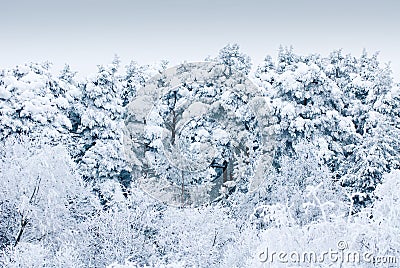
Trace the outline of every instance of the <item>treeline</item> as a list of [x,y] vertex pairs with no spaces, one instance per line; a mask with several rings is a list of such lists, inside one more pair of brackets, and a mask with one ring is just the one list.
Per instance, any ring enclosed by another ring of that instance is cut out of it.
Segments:
[[[326,56],[315,54],[306,56],[296,55],[291,48],[280,48],[277,59],[267,56],[261,65],[253,68],[249,57],[240,50],[238,45],[227,45],[213,58],[207,58],[205,62],[214,62],[218,68],[209,73],[206,67],[199,70],[208,73],[207,82],[180,83],[179,87],[169,88],[168,62],[163,61],[152,67],[134,62],[122,67],[118,56],[110,64],[98,66],[98,72],[80,80],[67,64],[59,75],[52,74],[50,63],[34,63],[0,71],[0,131],[1,148],[0,233],[1,263],[10,266],[27,265],[46,266],[101,267],[115,262],[137,267],[171,265],[178,267],[244,266],[257,263],[255,250],[266,243],[261,237],[267,237],[269,241],[279,240],[279,234],[295,231],[302,242],[318,247],[326,243],[313,239],[308,227],[315,227],[316,232],[327,233],[327,239],[336,236],[328,230],[344,229],[356,249],[371,246],[381,254],[398,254],[398,240],[392,235],[398,231],[398,205],[398,173],[400,162],[400,89],[393,81],[390,66],[378,62],[378,54],[355,57],[337,50]],[[186,186],[177,193],[181,208],[171,207],[144,194],[140,189],[145,179]],[[165,152],[166,145],[177,143],[178,129],[193,150]],[[379,236],[373,231],[378,225],[393,240],[387,244],[376,240]],[[195,147],[203,142],[213,145],[213,157],[208,158],[203,147]],[[173,69],[185,80],[188,64],[183,64]],[[200,186],[204,187],[194,202],[190,188]],[[208,115],[208,119],[193,121],[186,119],[193,115]],[[186,163],[177,161],[173,153],[185,154]],[[181,172],[182,167],[188,168],[198,164],[196,172]],[[386,215],[380,210],[389,207]],[[216,178],[222,178],[222,182],[216,183]]]

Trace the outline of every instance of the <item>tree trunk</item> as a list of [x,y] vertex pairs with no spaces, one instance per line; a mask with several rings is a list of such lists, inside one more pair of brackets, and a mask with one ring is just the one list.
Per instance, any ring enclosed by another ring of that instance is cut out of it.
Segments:
[[176,124],[177,119],[175,111],[172,111],[173,115],[172,121],[171,134],[171,145],[174,145],[175,141],[176,133]]
[[229,162],[223,172],[223,183],[224,183],[228,181],[228,170]]
[[182,209],[184,206],[184,172],[182,169],[181,174],[182,181],[181,190],[181,197]]
[[21,218],[21,227],[18,233],[18,235],[14,244],[14,247],[17,246],[17,245],[20,241],[25,228],[28,222],[27,220],[23,218],[22,220]]

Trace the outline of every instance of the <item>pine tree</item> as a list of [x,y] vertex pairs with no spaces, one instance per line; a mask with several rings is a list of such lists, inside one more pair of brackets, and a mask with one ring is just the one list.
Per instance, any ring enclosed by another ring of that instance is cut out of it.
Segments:
[[2,123],[0,126],[1,134],[0,139],[17,134],[29,134],[32,138],[47,137],[57,142],[67,139],[68,133],[72,126],[68,116],[68,110],[70,106],[67,93],[59,85],[58,80],[52,77],[49,63],[41,64],[33,64],[20,66],[10,70],[3,70],[0,80],[0,118]]
[[82,93],[81,104],[79,112],[80,124],[76,132],[80,135],[77,140],[80,149],[76,160],[85,179],[99,181],[109,178],[120,179],[125,176],[125,169],[128,169],[125,159],[123,148],[123,129],[124,125],[123,121],[124,113],[123,102],[121,98],[122,90],[122,80],[118,72],[120,62],[118,57],[115,57],[112,63],[105,66],[99,65],[97,74],[89,78],[80,85]]

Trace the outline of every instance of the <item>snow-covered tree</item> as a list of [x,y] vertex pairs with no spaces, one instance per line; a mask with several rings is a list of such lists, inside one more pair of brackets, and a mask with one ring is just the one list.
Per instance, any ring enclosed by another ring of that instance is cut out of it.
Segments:
[[90,77],[80,85],[82,91],[81,104],[77,112],[80,118],[80,123],[76,132],[79,135],[76,139],[78,152],[76,154],[80,169],[85,179],[98,180],[102,180],[106,178],[124,178],[125,170],[129,171],[125,159],[123,148],[123,129],[124,125],[123,120],[124,115],[123,102],[121,98],[122,90],[122,83],[121,78],[118,72],[120,63],[119,58],[116,56],[111,64],[104,66],[98,66],[98,73]]
[[270,69],[273,67],[266,68],[262,66],[271,66],[270,59],[258,69],[256,75],[260,80],[260,85],[264,87],[268,96],[272,99],[272,115],[274,119],[276,138],[280,145],[277,145],[277,157],[283,154],[290,155],[294,145],[303,140],[307,140],[319,145],[327,147],[325,159],[331,166],[333,171],[337,169],[338,162],[346,156],[345,146],[353,144],[358,141],[359,137],[355,131],[351,118],[347,118],[341,114],[343,107],[343,92],[336,84],[325,75],[324,71],[320,69],[316,63],[319,59],[311,58],[306,58],[302,59],[298,56],[293,56],[291,51],[285,51],[292,56],[280,56],[280,66],[284,63],[286,67],[281,70]]
[[251,69],[251,60],[249,56],[241,52],[238,44],[229,44],[220,50],[218,55],[215,60],[220,63],[222,63],[225,67],[224,74],[228,76],[232,76],[237,72],[241,73],[245,75],[248,75]]
[[76,168],[66,149],[61,146],[52,146],[42,141],[31,141],[26,137],[10,138],[4,141],[1,146],[0,177],[0,203],[1,211],[0,230],[3,247],[7,246],[0,256],[0,263],[9,261],[16,266],[30,263],[31,257],[26,260],[17,258],[25,251],[40,249],[38,253],[44,252],[43,261],[54,253],[61,254],[64,246],[68,243],[77,243],[75,233],[79,224],[92,216],[99,208],[98,202],[76,172]]
[[[134,142],[131,146],[133,151],[138,151],[137,148],[143,148],[149,165],[153,170],[146,174],[147,180],[167,180],[177,186],[176,191],[180,197],[181,203],[184,198],[186,190],[189,200],[200,193],[191,192],[190,188],[197,189],[202,184],[206,193],[211,190],[213,198],[218,197],[220,184],[216,189],[211,182],[223,176],[221,183],[234,180],[239,177],[243,182],[243,190],[248,187],[249,179],[253,175],[252,168],[257,164],[252,160],[257,158],[259,152],[262,148],[262,137],[260,133],[264,126],[263,120],[258,120],[257,115],[267,116],[261,112],[252,110],[256,108],[267,110],[267,107],[259,107],[264,103],[258,94],[257,88],[243,74],[235,72],[228,78],[225,73],[225,65],[211,62],[194,64],[183,64],[175,68],[169,69],[152,79],[146,87],[138,93],[137,99],[128,106],[129,129],[134,132],[143,124],[141,142],[145,142],[144,146]],[[154,105],[152,109],[142,109],[137,107],[147,107],[149,103]],[[130,135],[132,140],[137,140],[137,135]],[[232,181],[231,188],[235,185]]]
[[140,66],[136,61],[131,61],[125,68],[125,72],[123,76],[123,89],[121,95],[123,102],[123,106],[126,106],[130,102],[136,97],[136,93],[139,88],[144,86],[146,81],[150,79],[149,70],[150,66]]
[[48,137],[55,141],[59,141],[65,139],[72,126],[68,116],[68,110],[70,106],[67,94],[63,89],[59,87],[57,80],[52,78],[48,63],[42,64],[33,64],[27,65],[22,65],[10,70],[2,70],[0,77],[0,107],[1,133],[0,140],[15,134],[30,134],[31,137]]
[[330,168],[333,180],[339,180],[354,196],[355,202],[362,206],[369,204],[371,200],[369,195],[380,181],[383,173],[397,167],[398,146],[396,141],[397,131],[393,120],[396,116],[388,117],[384,114],[393,114],[393,107],[397,107],[396,98],[391,97],[393,85],[390,68],[386,66],[382,67],[377,58],[377,53],[370,58],[365,51],[359,59],[355,58],[350,55],[343,55],[341,50],[332,52],[326,59],[318,55],[302,56],[295,55],[292,50],[280,48],[277,64],[273,64],[268,56],[265,61],[258,69],[256,73],[259,83],[265,90],[267,95],[271,98],[277,145],[274,162],[277,169],[281,166],[279,158],[283,155],[291,155],[296,144],[305,140],[317,145],[324,153],[324,161]]

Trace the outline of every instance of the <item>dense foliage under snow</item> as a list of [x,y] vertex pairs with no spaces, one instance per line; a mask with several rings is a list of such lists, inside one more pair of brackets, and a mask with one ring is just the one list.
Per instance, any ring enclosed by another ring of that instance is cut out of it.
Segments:
[[[261,65],[252,69],[251,60],[235,45],[226,45],[215,58],[207,58],[205,62],[217,65],[203,82],[185,75],[190,65],[184,64],[173,69],[180,80],[169,76],[168,62],[162,61],[154,66],[146,66],[133,62],[123,68],[117,56],[110,64],[98,66],[98,72],[84,79],[78,79],[68,64],[58,76],[53,74],[49,63],[38,64],[34,63],[0,71],[0,265],[7,267],[262,267],[269,264],[273,267],[309,267],[311,262],[289,259],[288,263],[266,260],[266,250],[280,252],[319,252],[330,249],[360,253],[369,252],[376,257],[359,263],[330,260],[313,262],[314,267],[376,267],[400,259],[400,88],[392,79],[390,67],[379,62],[377,54],[369,55],[365,52],[358,58],[338,50],[325,57],[314,54],[307,56],[296,55],[291,48],[280,48],[277,60],[267,56]],[[166,185],[177,187],[165,192]]]

